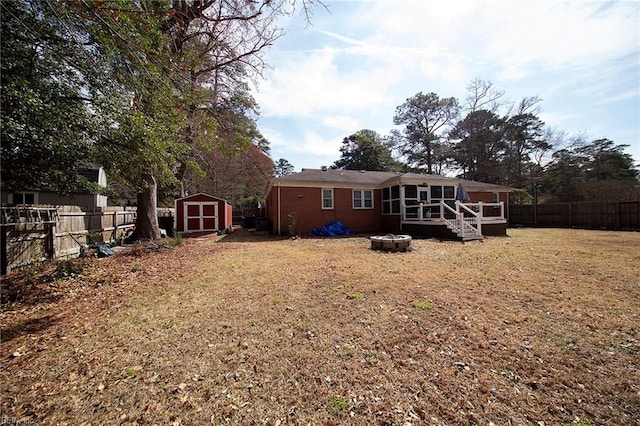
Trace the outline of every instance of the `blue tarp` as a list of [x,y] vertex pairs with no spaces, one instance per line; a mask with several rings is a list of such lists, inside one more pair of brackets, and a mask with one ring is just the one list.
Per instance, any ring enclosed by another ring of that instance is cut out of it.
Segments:
[[314,228],[310,233],[311,236],[336,236],[355,235],[355,232],[351,231],[348,227],[339,221],[335,221],[330,223],[319,228]]
[[87,247],[90,249],[95,249],[96,251],[94,255],[96,257],[100,258],[109,257],[115,255],[115,253],[109,246],[104,243],[99,243],[95,244],[92,244]]

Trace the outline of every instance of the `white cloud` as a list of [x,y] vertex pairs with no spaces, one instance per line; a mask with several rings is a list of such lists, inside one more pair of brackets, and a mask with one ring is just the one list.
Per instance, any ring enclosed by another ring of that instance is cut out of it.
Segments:
[[504,71],[500,74],[507,78],[521,78],[535,66],[539,65],[553,69],[573,69],[577,67],[598,66],[599,61],[630,53],[633,48],[633,41],[637,39],[637,17],[628,14],[629,10],[624,6],[598,11],[602,4],[594,2],[553,2],[513,2],[510,7],[497,15],[482,15],[482,29],[486,36],[481,54],[497,65]]
[[[611,107],[619,101],[630,102],[640,97],[638,80],[640,49],[640,2],[600,1],[562,1],[540,0],[509,2],[503,1],[449,0],[445,2],[427,2],[411,0],[382,0],[356,1],[334,2],[331,16],[318,9],[311,26],[303,30],[297,23],[284,43],[278,42],[268,61],[273,68],[254,94],[261,108],[263,120],[280,133],[265,134],[272,142],[274,151],[281,148],[317,163],[329,164],[337,159],[342,138],[362,128],[372,128],[384,135],[389,131],[395,107],[418,92],[434,92],[443,97],[454,96],[463,101],[468,83],[477,77],[494,82],[497,88],[505,88],[509,99],[538,95],[543,98],[541,118],[552,127],[572,124],[580,130],[588,129],[594,120],[609,121],[609,132],[619,131],[620,125],[612,126],[612,120],[604,117],[610,110],[596,110],[604,104]],[[634,129],[623,135],[639,135],[636,122]]]
[[354,117],[345,115],[338,116],[327,116],[322,118],[322,124],[326,127],[347,132],[354,132],[360,129],[360,125],[358,119]]
[[265,126],[260,128],[262,133],[270,142],[274,157],[288,157],[284,155],[278,153],[285,153],[292,154],[296,156],[317,156],[330,158],[334,160],[339,156],[339,149],[342,139],[348,134],[333,133],[328,136],[324,133],[311,129],[301,131],[283,132],[272,127]]
[[[595,66],[599,60],[612,58],[638,49],[638,2],[625,3],[534,1],[503,2],[493,1],[449,1],[445,2],[393,2],[381,1],[370,3],[362,11],[363,26],[370,25],[376,30],[360,41],[365,45],[385,42],[397,48],[410,47],[429,47],[430,51],[441,54],[427,57],[434,63],[430,67],[422,65],[422,70],[439,69],[438,63],[443,60],[451,64],[456,58],[461,61],[460,66],[470,70],[469,64],[497,69],[498,78],[519,79],[531,72],[533,67],[538,64],[561,69],[587,65]],[[412,61],[412,53],[407,51],[406,60]]]
[[324,157],[335,160],[339,157],[339,149],[342,139],[341,137],[332,137],[328,138],[322,134],[310,131],[305,134],[303,142],[300,147],[299,153],[300,152],[310,155]]
[[303,55],[294,54],[288,57],[281,58],[268,79],[260,84],[259,90],[255,96],[265,116],[296,116],[309,117],[322,112],[346,112],[370,108],[383,103],[385,98],[377,91],[389,81],[390,76],[383,70],[339,69],[337,56],[341,53],[336,49],[328,47],[321,50],[309,52]]

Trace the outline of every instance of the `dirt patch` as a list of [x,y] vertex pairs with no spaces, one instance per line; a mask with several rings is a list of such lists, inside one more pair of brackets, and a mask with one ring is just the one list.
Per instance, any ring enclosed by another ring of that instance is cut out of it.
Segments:
[[79,274],[55,281],[56,297],[18,297],[1,313],[2,417],[48,424],[457,424],[640,424],[640,233],[516,229],[506,237],[465,244],[414,239],[411,253],[388,253],[371,250],[367,238],[278,240],[244,233],[188,239],[183,246],[92,261]]

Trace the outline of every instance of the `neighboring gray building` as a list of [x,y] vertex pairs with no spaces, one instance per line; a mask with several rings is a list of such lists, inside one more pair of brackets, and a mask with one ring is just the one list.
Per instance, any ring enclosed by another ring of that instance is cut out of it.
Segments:
[[[83,210],[94,211],[99,210],[107,206],[107,196],[82,192],[73,193],[65,195],[60,195],[54,192],[34,190],[30,190],[12,193],[4,193],[0,194],[0,202],[4,205],[73,205],[81,207]],[[96,183],[103,187],[107,187],[107,176],[102,166],[92,165],[81,172],[87,180],[92,183]]]

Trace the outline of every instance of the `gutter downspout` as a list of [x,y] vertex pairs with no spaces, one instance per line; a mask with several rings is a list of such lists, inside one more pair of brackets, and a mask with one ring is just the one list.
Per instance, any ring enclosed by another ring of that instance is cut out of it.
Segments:
[[280,182],[277,182],[278,190],[277,212],[278,222],[277,221],[278,233],[279,237],[281,234],[281,197]]

